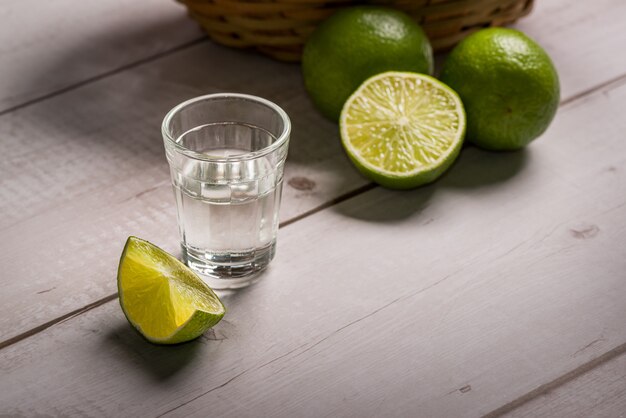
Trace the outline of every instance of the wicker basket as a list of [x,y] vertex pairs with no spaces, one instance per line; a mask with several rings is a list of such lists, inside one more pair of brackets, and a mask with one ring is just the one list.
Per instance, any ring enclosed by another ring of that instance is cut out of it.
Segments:
[[219,43],[233,47],[246,48],[251,47],[280,60],[289,61],[299,61],[303,44],[319,22],[327,17],[339,8],[360,4],[374,4],[391,6],[409,13],[421,25],[428,35],[435,50],[444,50],[451,47],[463,38],[478,29],[490,26],[498,26],[510,23],[530,12],[534,0],[375,0],[371,1],[345,0],[178,0],[188,7],[190,16],[200,23],[212,39]]

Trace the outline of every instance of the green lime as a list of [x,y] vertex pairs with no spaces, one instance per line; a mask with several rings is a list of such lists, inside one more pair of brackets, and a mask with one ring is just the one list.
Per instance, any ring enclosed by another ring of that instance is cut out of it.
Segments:
[[342,9],[323,22],[308,39],[303,52],[302,67],[305,86],[314,103],[325,116],[336,121],[346,100],[367,78],[385,71],[408,71],[431,74],[433,67],[432,50],[428,39],[418,24],[403,12],[389,8],[369,6],[361,6]]
[[121,307],[127,319],[145,338],[154,343],[165,344],[174,344],[192,340],[220,321],[224,315],[225,309],[218,297],[193,271],[169,254],[149,242],[129,236],[120,260],[117,282]]
[[465,114],[461,100],[455,92],[441,82],[427,75],[403,72],[387,72],[371,78],[361,85],[347,101],[341,114],[340,127],[342,143],[350,159],[363,174],[383,186],[396,189],[412,188],[434,181],[448,169],[459,154],[463,141],[465,129]]
[[491,28],[479,31],[462,41],[450,54],[446,61],[440,78],[458,93],[463,101],[468,116],[467,139],[481,147],[493,150],[514,150],[523,147],[542,134],[547,128],[555,115],[559,101],[559,82],[556,70],[549,56],[539,45],[519,31],[503,28]]

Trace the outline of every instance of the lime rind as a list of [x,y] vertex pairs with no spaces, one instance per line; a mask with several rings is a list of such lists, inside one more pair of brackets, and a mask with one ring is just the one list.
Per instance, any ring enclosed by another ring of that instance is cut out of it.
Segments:
[[338,121],[343,105],[353,91],[368,78],[385,71],[410,71],[422,73],[432,73],[434,60],[431,45],[424,31],[409,15],[397,9],[371,4],[342,8],[321,23],[308,39],[304,48],[302,58],[302,68],[304,84],[313,102],[322,114],[334,121]]
[[[147,241],[134,237],[129,237],[121,255],[117,281],[120,305],[124,314],[131,325],[149,341],[158,344],[176,344],[194,339],[221,320],[225,313],[225,308],[215,293],[190,269],[174,257]],[[131,300],[127,300],[127,292],[132,294]]]
[[163,338],[158,338],[152,337],[143,333],[140,327],[134,324],[132,325],[149,341],[156,344],[165,344],[167,345],[183,343],[197,338],[220,321],[225,313],[218,316],[197,310],[189,319],[174,330],[170,335]]
[[458,93],[462,99],[468,116],[467,141],[483,149],[494,151],[513,151],[521,149],[539,137],[547,130],[557,111],[560,99],[560,85],[557,70],[549,55],[540,45],[520,31],[509,28],[494,27],[480,30],[467,37],[452,50],[446,59],[439,77]]
[[434,181],[454,162],[463,144],[466,122],[464,109],[460,98],[452,89],[434,78],[423,74],[404,72],[384,72],[368,79],[352,94],[345,104],[340,119],[340,129],[343,146],[355,166],[366,176],[386,187],[400,189],[412,188]]

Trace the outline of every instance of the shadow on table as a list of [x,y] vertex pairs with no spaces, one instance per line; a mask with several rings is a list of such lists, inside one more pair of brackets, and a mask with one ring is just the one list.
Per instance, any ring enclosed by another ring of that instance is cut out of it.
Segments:
[[[222,290],[214,289],[215,292],[226,307],[231,306],[235,306],[235,304],[249,296],[249,294],[252,290],[256,288],[259,283],[269,274],[268,269],[266,269],[256,274],[258,275],[254,276],[254,281],[250,284],[248,286],[236,289],[228,289]],[[225,321],[223,320],[219,323],[221,324]]]
[[[236,326],[228,320],[228,316],[215,326],[193,341],[172,345],[158,345],[149,342],[125,321],[121,320],[104,335],[100,348],[122,354],[115,357],[128,363],[128,367],[142,371],[149,376],[158,381],[166,381],[197,365],[197,363],[208,357],[214,360],[219,356],[219,348],[221,344],[230,338],[235,338],[238,332]],[[224,304],[230,309],[241,303],[247,298],[252,297],[256,286],[254,284],[245,288],[231,291],[216,291]],[[263,278],[263,272],[259,277],[260,282]]]
[[333,206],[333,210],[343,215],[362,220],[374,222],[392,222],[418,215],[429,206],[432,198],[440,191],[447,189],[463,189],[495,187],[511,180],[522,171],[530,162],[530,149],[524,149],[513,152],[493,152],[485,151],[471,145],[466,145],[455,163],[445,174],[432,184],[406,191],[388,190],[378,187],[377,191],[368,193],[367,196],[358,196],[338,205]]
[[428,207],[431,196],[435,193],[436,189],[434,185],[429,185],[421,188],[417,191],[392,190],[388,189],[383,191],[382,187],[373,187],[381,189],[376,192],[365,193],[338,205],[332,207],[333,210],[345,216],[370,222],[387,223],[399,221],[416,215]]
[[504,183],[512,179],[524,169],[529,164],[531,152],[530,148],[525,148],[518,151],[508,152],[495,152],[482,150],[472,145],[467,145],[461,152],[461,154],[453,166],[440,181],[442,188],[476,188],[487,187]]
[[[120,358],[130,363],[129,367],[138,368],[159,381],[164,381],[180,373],[191,365],[202,350],[203,346],[202,341],[196,340],[187,343],[165,346],[156,345],[147,341],[127,323],[120,323],[117,327],[108,333],[104,339],[104,349],[110,348],[123,353]],[[202,336],[206,341],[211,336]]]

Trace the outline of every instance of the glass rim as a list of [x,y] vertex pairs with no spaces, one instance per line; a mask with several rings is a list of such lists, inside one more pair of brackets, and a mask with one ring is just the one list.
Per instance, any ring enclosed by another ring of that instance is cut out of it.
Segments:
[[[259,158],[267,155],[277,150],[288,141],[291,129],[291,122],[286,112],[279,106],[271,101],[258,96],[239,93],[214,93],[191,98],[181,103],[172,108],[166,115],[163,120],[161,128],[163,138],[181,153],[191,158],[204,161],[215,162],[227,162],[247,160]],[[282,120],[284,125],[281,133],[278,137],[276,141],[266,147],[256,151],[246,152],[231,156],[212,156],[194,151],[178,143],[170,134],[168,129],[174,116],[185,108],[190,106],[198,102],[213,99],[229,99],[229,98],[249,100],[255,102],[265,105],[278,114]]]

